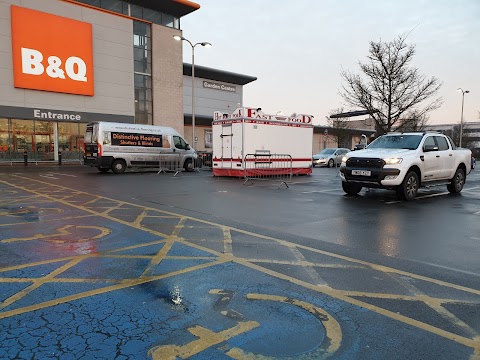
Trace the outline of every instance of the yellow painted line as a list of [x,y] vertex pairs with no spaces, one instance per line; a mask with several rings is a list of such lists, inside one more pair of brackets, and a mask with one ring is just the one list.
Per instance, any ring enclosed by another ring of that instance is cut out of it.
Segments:
[[230,229],[231,228],[225,227],[223,227],[222,230],[223,230],[224,242],[224,253],[228,254],[232,254],[232,249],[233,245],[232,240]]
[[[433,333],[457,342],[464,345],[477,349],[479,345],[472,340],[434,327],[421,322],[343,295],[339,291],[323,286],[316,286],[302,281],[261,267],[253,264],[245,260],[228,255],[221,256],[218,252],[187,242],[182,239],[178,239],[178,241],[197,248],[222,257],[218,261],[233,261],[269,275],[286,280],[309,289],[323,293],[349,303],[363,307],[383,315]],[[452,288],[471,293],[480,294],[480,290],[470,288],[415,274],[368,262],[300,245],[290,243],[284,240],[278,239],[233,228],[229,228],[232,230],[264,239],[274,241],[282,245],[289,247],[295,247],[308,250],[350,262],[367,266],[379,271],[387,273],[394,273],[403,275],[433,283],[439,285]],[[196,221],[197,222],[217,226],[223,228],[223,226],[212,222],[180,215],[152,208],[141,207],[137,205],[126,203],[133,206]],[[102,216],[94,211],[84,207],[66,202],[64,204],[74,207]],[[102,215],[106,218],[129,226],[133,224],[118,219]],[[29,192],[37,193],[36,192],[22,187],[15,184],[5,183],[7,184]],[[151,229],[141,227],[140,230],[155,234],[159,234]],[[43,196],[58,202],[63,202],[44,194]],[[22,179],[32,180],[30,179],[18,176]],[[37,179],[32,181],[43,183]],[[46,183],[50,186],[59,186]]]
[[[339,293],[345,296],[352,297],[362,297],[378,299],[389,299],[409,301],[418,301],[422,295],[405,295],[401,294],[381,293],[376,293],[357,291],[339,290],[335,290]],[[462,300],[443,298],[431,298],[442,303],[447,304],[445,303],[454,304],[463,304],[478,305],[478,301],[472,301]]]
[[480,348],[480,344],[472,339],[468,338],[443,330],[422,322],[396,313],[370,304],[365,302],[342,295],[341,292],[331,288],[325,287],[320,287],[291,277],[250,263],[246,261],[235,258],[233,261],[250,268],[255,269],[276,278],[282,279],[309,289],[314,291],[321,292],[325,294],[351,304],[362,307],[369,310],[393,319],[432,333],[439,336],[449,339],[462,345],[476,349]]
[[262,294],[247,294],[247,299],[252,300],[260,300],[275,301],[294,305],[303,309],[315,316],[320,320],[325,329],[325,333],[327,346],[324,350],[327,356],[334,354],[340,347],[342,339],[342,332],[339,324],[334,317],[323,309],[312,304],[302,301],[281,296]]
[[404,279],[396,274],[389,273],[389,276],[402,286],[416,296],[417,300],[422,302],[452,323],[454,325],[464,330],[466,334],[472,337],[477,334],[475,330],[465,322],[443,307],[443,303],[439,299],[431,297],[427,295],[422,291],[409,282]]
[[64,265],[56,269],[47,275],[41,278],[36,279],[34,283],[26,288],[20,291],[6,299],[0,303],[0,309],[4,308],[11,305],[17,301],[23,298],[41,286],[46,282],[45,279],[53,278],[74,266],[78,264],[83,259],[75,259]]
[[[97,215],[89,214],[87,215],[83,215],[63,217],[61,221],[68,220],[72,220],[85,218],[95,216]],[[13,226],[29,224],[32,222],[28,221],[24,221],[22,222],[8,223],[0,224],[0,227]],[[40,221],[45,222],[58,222],[58,218],[53,218],[55,219],[43,219]],[[51,215],[47,215],[45,216],[49,216]]]
[[[388,273],[390,272],[408,276],[414,278],[463,291],[480,295],[480,290],[474,289],[423,276],[376,264],[329,252],[301,245],[291,243],[286,241],[255,233],[234,228],[229,229],[245,234],[268,240],[274,241],[288,247],[295,247],[304,249],[332,257],[367,266],[379,271]],[[144,207],[131,203],[121,201],[117,201],[127,205],[139,208],[144,208],[153,211],[193,220],[197,222],[203,223],[223,228],[225,226],[212,222],[186,216],[153,208]],[[57,185],[46,183],[42,181],[18,176],[20,178],[29,181],[34,181],[48,185],[62,188],[71,191],[78,191],[72,189]],[[65,202],[65,205],[76,207],[100,216],[103,216],[96,212],[82,206],[75,205]],[[36,193],[35,191],[4,181],[0,181],[8,185],[30,192]],[[168,235],[162,234],[147,228],[140,227],[139,229],[162,236],[168,237]],[[107,216],[108,219],[130,226],[133,225],[125,221]],[[216,254],[211,249],[200,247],[198,248]],[[47,197],[54,201],[59,201],[47,195],[38,194]],[[79,193],[92,196],[97,196],[88,193],[79,191]],[[104,198],[110,201],[116,201],[116,199]],[[191,246],[194,244],[186,243]]]
[[309,267],[327,268],[336,269],[367,269],[370,267],[364,266],[353,265],[335,264],[331,264],[317,263],[304,260],[293,261],[275,260],[262,259],[248,258],[244,258],[244,260],[255,263],[263,263],[276,264],[296,266]]
[[137,216],[137,217],[133,222],[133,224],[137,226],[141,226],[141,223],[143,220],[147,215],[147,210],[144,210],[141,214]]
[[[47,283],[102,283],[104,282],[119,283],[125,279],[118,279],[104,278],[106,279],[98,278],[66,278],[56,277],[54,278],[41,278]],[[0,283],[32,283],[38,280],[40,278],[0,278]]]
[[247,321],[241,322],[231,328],[221,331],[217,333],[198,325],[187,330],[194,336],[199,338],[183,346],[172,345],[158,346],[150,350],[147,354],[155,360],[175,360],[179,357],[183,359],[186,359],[195,355],[213,346],[224,342],[233,337],[251,330],[259,326],[259,323],[252,321]]
[[[480,346],[475,349],[474,348],[474,352],[471,357],[470,360],[480,360]],[[476,336],[474,339],[479,345],[480,343],[480,336]]]
[[81,299],[110,292],[115,291],[134,286],[159,280],[203,269],[227,262],[223,260],[219,260],[214,262],[197,265],[192,267],[176,271],[166,274],[155,276],[144,277],[135,279],[127,279],[118,284],[110,286],[79,293],[32,305],[4,312],[0,312],[0,319],[6,318],[38,310]]
[[12,238],[1,240],[2,243],[8,243],[20,241],[27,241],[44,239],[58,237],[67,237],[73,233],[68,229],[76,229],[74,228],[83,229],[93,229],[97,230],[101,233],[95,236],[83,239],[76,239],[77,242],[92,240],[101,238],[109,234],[110,234],[111,230],[107,228],[95,226],[67,225],[56,229],[57,232],[52,234],[36,234],[30,237],[18,238]]

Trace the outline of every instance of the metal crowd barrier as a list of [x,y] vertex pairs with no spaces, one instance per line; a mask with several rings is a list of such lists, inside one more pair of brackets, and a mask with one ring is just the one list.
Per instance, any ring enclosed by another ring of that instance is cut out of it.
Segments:
[[214,155],[210,152],[201,151],[197,151],[198,157],[199,163],[200,161],[200,166],[198,167],[202,168],[202,167],[211,169],[212,167],[212,155]]
[[159,170],[157,174],[170,172],[174,172],[174,176],[175,176],[181,172],[183,168],[183,164],[181,162],[182,158],[181,154],[173,153],[162,153],[159,157]]
[[285,154],[255,153],[257,154],[247,154],[244,159],[244,172],[245,184],[249,181],[253,183],[253,180],[262,180],[279,181],[280,183],[279,188],[283,183],[288,189],[288,185],[292,180],[292,176],[293,172],[292,167],[293,163],[291,155]]

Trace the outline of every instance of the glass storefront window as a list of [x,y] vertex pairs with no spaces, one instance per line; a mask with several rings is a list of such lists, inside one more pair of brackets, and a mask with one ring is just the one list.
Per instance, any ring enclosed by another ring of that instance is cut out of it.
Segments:
[[[58,149],[62,156],[62,161],[81,161],[83,157],[83,140],[86,127],[85,123],[76,123],[62,122],[58,123],[45,121],[21,120],[0,118],[0,161],[7,162],[24,162],[24,153],[26,152],[28,162],[47,161],[53,161],[56,159],[55,154],[55,134],[58,133]],[[57,133],[54,128],[58,129]]]
[[14,118],[11,122],[11,157],[10,161],[22,161],[24,151],[26,151],[28,159],[35,159],[34,138],[34,120],[15,120]]
[[9,125],[8,119],[5,119],[1,118],[0,121],[0,161],[9,161],[10,158],[11,146],[10,136]]
[[83,150],[84,136],[86,128],[86,124],[80,123],[58,122],[58,148],[62,155],[62,161],[69,161],[82,160],[83,156]]

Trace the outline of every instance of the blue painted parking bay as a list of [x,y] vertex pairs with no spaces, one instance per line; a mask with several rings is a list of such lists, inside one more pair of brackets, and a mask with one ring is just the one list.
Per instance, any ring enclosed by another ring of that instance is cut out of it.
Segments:
[[[0,177],[0,359],[185,359],[251,359],[261,356],[268,358],[403,359],[412,357],[430,359],[476,359],[480,354],[478,342],[478,324],[459,307],[470,304],[455,300],[455,293],[468,294],[474,304],[480,295],[477,290],[464,288],[293,244],[289,242],[194,218],[39,182],[32,187],[32,179],[12,175]],[[398,282],[413,279],[417,287],[422,289],[422,296],[410,296]],[[389,296],[380,293],[361,278],[382,278],[382,290],[389,292]],[[448,316],[436,316],[434,303],[440,304],[455,318],[448,322]],[[268,258],[269,246],[280,248],[277,259]],[[258,248],[254,258],[247,258],[246,246]],[[305,260],[295,262],[291,256],[293,247]],[[321,282],[311,274],[311,268],[322,274]],[[410,313],[412,307],[429,310]]]

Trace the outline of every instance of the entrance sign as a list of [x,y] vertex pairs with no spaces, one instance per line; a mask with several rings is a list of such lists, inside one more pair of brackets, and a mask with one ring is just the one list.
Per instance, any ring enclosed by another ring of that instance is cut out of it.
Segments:
[[14,87],[21,88],[93,96],[94,92],[92,39],[92,25],[87,23],[34,10],[11,5],[12,46],[14,77]]

